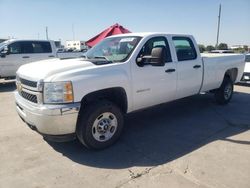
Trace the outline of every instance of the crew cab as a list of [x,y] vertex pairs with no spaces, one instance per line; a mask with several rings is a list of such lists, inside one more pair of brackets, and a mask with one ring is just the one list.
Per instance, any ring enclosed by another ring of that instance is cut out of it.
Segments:
[[234,83],[239,82],[242,76],[245,64],[243,55],[231,54],[211,54],[201,55],[194,37],[190,35],[167,34],[161,33],[131,33],[108,37],[88,51],[84,58],[63,60],[57,59],[40,61],[22,66],[17,70],[17,89],[15,93],[16,109],[19,115],[31,128],[50,140],[67,140],[77,138],[84,145],[89,148],[100,149],[110,146],[117,141],[122,132],[124,114],[204,92],[213,92],[217,103],[223,105],[227,104],[232,99]]
[[2,43],[0,43],[0,78],[11,78],[15,77],[16,73],[16,72],[20,66],[28,63],[46,59],[56,58],[56,49],[54,41],[40,40],[26,40],[12,39],[6,41]]

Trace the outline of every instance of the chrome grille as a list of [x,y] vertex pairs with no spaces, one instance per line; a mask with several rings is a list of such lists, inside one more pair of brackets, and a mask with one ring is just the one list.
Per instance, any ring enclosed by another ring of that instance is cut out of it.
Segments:
[[28,80],[21,78],[19,78],[21,83],[24,85],[31,87],[32,87],[36,88],[37,86],[37,82]]
[[26,92],[22,90],[22,91],[19,92],[20,95],[27,100],[34,103],[38,103],[37,96]]

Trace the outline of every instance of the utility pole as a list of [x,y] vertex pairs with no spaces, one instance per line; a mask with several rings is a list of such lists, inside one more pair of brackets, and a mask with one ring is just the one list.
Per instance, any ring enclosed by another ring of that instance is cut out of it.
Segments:
[[217,31],[217,35],[216,46],[215,46],[217,50],[218,47],[219,39],[220,25],[221,11],[221,4],[219,5],[219,9],[218,22]]
[[48,34],[48,27],[46,25],[46,39],[48,40],[49,39]]

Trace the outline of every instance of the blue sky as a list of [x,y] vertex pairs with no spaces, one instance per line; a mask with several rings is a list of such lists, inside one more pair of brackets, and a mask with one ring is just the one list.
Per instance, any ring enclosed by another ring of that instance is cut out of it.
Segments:
[[219,42],[225,42],[230,45],[237,44],[245,44],[250,45],[250,0],[184,0],[127,0],[120,1],[116,0],[108,0],[104,1],[98,0],[37,0],[0,0],[0,15],[1,21],[0,38],[12,37],[19,38],[36,38],[45,39],[45,27],[48,26],[49,30],[49,38],[53,40],[61,39],[63,41],[73,39],[72,24],[74,25],[75,39],[86,40],[92,37],[111,25],[118,23],[122,25],[131,31],[135,32],[154,31],[173,33],[184,33],[194,35],[198,43],[207,45],[210,44],[214,45],[216,41],[216,35],[218,11],[218,7],[221,2],[222,6],[221,29]]

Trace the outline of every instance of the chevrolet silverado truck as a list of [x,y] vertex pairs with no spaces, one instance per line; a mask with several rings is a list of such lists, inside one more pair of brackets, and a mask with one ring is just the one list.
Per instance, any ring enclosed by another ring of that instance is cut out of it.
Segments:
[[199,49],[193,36],[161,33],[132,33],[112,36],[105,39],[86,53],[85,57],[77,59],[54,59],[23,65],[18,69],[16,83],[18,89],[15,93],[16,109],[20,117],[31,128],[41,134],[46,139],[56,141],[64,141],[76,138],[88,148],[101,149],[109,146],[115,143],[121,135],[124,124],[123,118],[125,114],[156,105],[204,92],[214,92],[216,102],[222,105],[226,104],[232,99],[234,83],[239,82],[242,76],[245,64],[243,55],[231,54],[209,54],[200,56]]

